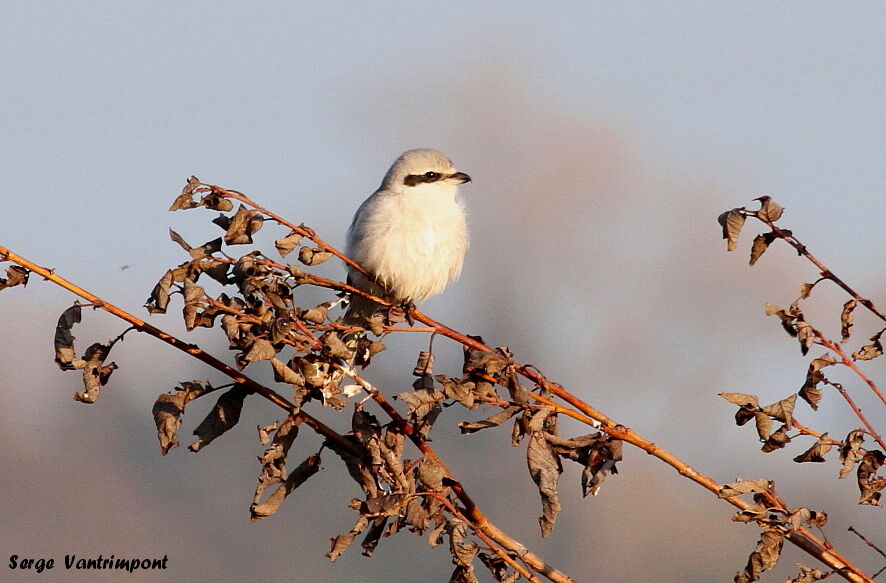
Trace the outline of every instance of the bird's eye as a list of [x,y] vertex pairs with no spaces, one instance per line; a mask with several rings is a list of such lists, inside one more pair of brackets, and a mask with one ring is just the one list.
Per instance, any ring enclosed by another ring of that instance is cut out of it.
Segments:
[[440,175],[439,174],[435,172],[429,171],[424,174],[424,177],[429,181],[434,181],[438,179]]

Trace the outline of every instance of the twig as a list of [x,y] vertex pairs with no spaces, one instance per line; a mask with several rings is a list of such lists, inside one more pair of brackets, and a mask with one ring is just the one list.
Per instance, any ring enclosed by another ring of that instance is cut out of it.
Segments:
[[821,345],[837,353],[841,360],[841,363],[848,367],[860,377],[879,398],[884,405],[886,405],[886,395],[883,394],[876,385],[857,365],[852,359],[848,357],[839,344],[828,339],[817,330],[813,329],[818,340]]
[[781,239],[793,247],[800,255],[804,257],[816,266],[819,270],[821,277],[831,280],[845,291],[852,297],[882,320],[886,322],[886,316],[875,306],[871,300],[862,297],[852,288],[830,270],[820,261],[808,251],[807,247],[798,240],[790,231],[786,232],[775,225],[772,221],[760,216],[759,212],[745,209],[745,214],[752,216],[763,222],[772,230],[772,234]]
[[[611,436],[636,446],[671,466],[680,474],[716,494],[720,492],[722,486],[711,478],[699,472],[672,454],[621,425],[572,394],[558,384],[548,381],[534,368],[515,363],[514,368],[519,374],[541,386],[573,407],[582,414],[597,422],[600,429]],[[850,581],[872,583],[869,577],[802,528],[787,534],[786,538],[839,573],[843,577]],[[413,319],[436,329],[437,333],[448,337],[474,350],[489,352],[492,348],[433,319],[412,307],[409,313]],[[319,284],[325,287],[353,292],[364,297],[369,296],[361,290],[322,278],[316,278]],[[319,246],[331,252],[353,267],[354,262],[314,235],[305,234]],[[240,192],[232,198],[251,206],[260,212],[266,211]],[[882,317],[870,301],[861,299],[850,287],[841,285],[861,303]],[[735,496],[726,501],[743,510],[749,508],[751,504]],[[369,298],[384,306],[392,306],[393,303],[383,298]],[[836,277],[822,267],[822,277]],[[218,193],[227,196],[227,191],[219,188]],[[276,220],[280,220],[277,215],[267,214]],[[421,449],[428,446],[415,444]],[[367,272],[360,267],[361,274]],[[282,223],[292,227],[291,223]]]

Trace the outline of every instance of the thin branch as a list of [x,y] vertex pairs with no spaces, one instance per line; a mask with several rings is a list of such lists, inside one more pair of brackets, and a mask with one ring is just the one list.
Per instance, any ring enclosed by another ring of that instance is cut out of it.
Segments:
[[805,244],[801,243],[790,231],[786,231],[781,229],[772,222],[761,217],[757,211],[745,210],[746,214],[754,217],[763,222],[772,229],[772,234],[781,239],[793,247],[800,255],[804,257],[816,266],[819,270],[821,277],[832,281],[844,290],[853,298],[882,320],[886,322],[886,316],[875,306],[871,300],[861,297],[856,291],[830,270],[825,265],[809,252]]
[[813,329],[818,340],[821,345],[837,353],[841,360],[841,363],[848,367],[860,377],[879,398],[882,403],[886,406],[886,396],[876,385],[857,365],[852,359],[848,357],[841,347],[839,343],[833,342],[828,339],[817,330]]
[[[629,443],[649,453],[672,467],[680,474],[716,494],[721,491],[721,484],[696,470],[672,454],[621,425],[572,394],[560,385],[547,380],[535,368],[514,363],[514,368],[518,373],[569,404],[579,412],[600,424],[599,428],[611,436]],[[873,583],[869,577],[806,531],[793,531],[786,536],[789,540],[836,571],[848,581]],[[408,312],[412,318],[430,327],[435,328],[436,332],[474,350],[489,352],[492,348],[429,317],[413,306]],[[304,234],[322,248],[341,258],[349,265],[353,266],[355,262],[330,246],[308,229]],[[317,284],[367,297],[366,293],[361,290],[322,278],[316,278]],[[261,212],[267,211],[240,192],[230,197],[229,191],[213,187],[217,194],[233,198]],[[844,288],[861,303],[882,317],[870,301],[862,299],[843,283]],[[726,499],[729,503],[743,510],[750,507],[750,503],[736,497]],[[392,302],[382,298],[369,298],[384,306],[394,306]],[[822,266],[822,277],[836,278]],[[274,219],[280,221],[279,216],[268,213]],[[428,446],[422,442],[421,449]],[[361,274],[367,272],[360,267]],[[291,223],[283,222],[288,226],[292,227]],[[486,520],[481,514],[479,520]]]
[[[192,344],[188,344],[92,294],[71,282],[9,250],[0,245],[0,256],[20,265],[86,300],[95,307],[100,308],[129,323],[137,330],[149,334],[194,357],[228,376],[237,383],[264,397],[299,418],[317,432],[347,451],[359,456],[360,452],[356,450],[354,444],[271,389],[263,386]],[[548,564],[517,541],[506,534],[488,520],[439,457],[385,399],[382,395],[352,370],[348,371],[341,369],[361,385],[374,393],[374,397],[388,414],[404,431],[422,452],[436,463],[453,482],[452,490],[464,505],[469,524],[500,545],[518,554],[526,564],[555,583],[574,583],[570,577]],[[322,343],[305,329],[304,331],[322,347]]]

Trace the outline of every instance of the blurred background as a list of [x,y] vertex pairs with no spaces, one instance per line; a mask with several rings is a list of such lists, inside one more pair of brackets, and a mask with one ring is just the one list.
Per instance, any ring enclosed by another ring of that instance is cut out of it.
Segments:
[[[351,216],[403,149],[438,147],[475,180],[462,189],[470,215],[472,246],[460,281],[423,307],[430,316],[512,351],[604,412],[721,481],[768,477],[790,504],[828,511],[827,537],[870,574],[883,560],[846,530],[851,524],[884,548],[882,509],[858,506],[854,478],[836,481],[839,463],[797,465],[789,461],[813,443],[801,437],[783,451],[763,455],[752,427],[734,427],[733,408],[717,392],[753,392],[765,404],[784,398],[802,386],[809,360],[763,309],[765,301],[786,306],[817,273],[786,246],[776,243],[753,269],[746,260],[756,226],[749,221],[737,251],[727,255],[715,217],[767,194],[787,208],[782,222],[839,275],[882,307],[886,303],[884,170],[884,9],[881,3],[581,3],[413,2],[372,6],[309,3],[51,2],[6,4],[1,25],[0,243],[144,318],[143,302],[163,272],[187,258],[166,232],[171,226],[194,246],[221,235],[210,211],[166,212],[189,175],[246,193],[270,209],[314,228],[333,245],[342,245]],[[126,575],[130,581],[446,581],[452,568],[447,551],[406,533],[384,540],[370,560],[355,546],[334,564],[327,562],[328,539],[351,528],[355,516],[346,503],[360,492],[334,457],[271,518],[251,525],[248,511],[262,450],[253,427],[281,418],[274,406],[251,398],[238,427],[196,456],[182,448],[160,457],[150,410],[155,397],[183,380],[223,378],[155,340],[130,333],[111,356],[120,366],[94,407],[73,402],[80,378],[53,365],[52,329],[73,296],[34,277],[28,285],[0,293],[0,555],[4,580],[117,581],[119,573],[64,571],[63,555],[169,556],[167,571]],[[538,538],[539,498],[525,469],[525,449],[510,447],[508,428],[460,437],[454,425],[486,415],[451,407],[435,425],[434,444],[493,522],[578,581],[729,582],[759,539],[758,527],[729,522],[732,508],[632,447],[596,498],[581,500],[578,467],[567,467],[560,486],[564,509],[551,538]],[[393,337],[366,375],[390,394],[409,389],[415,356],[427,344],[424,335]],[[840,439],[859,423],[830,390],[817,413],[798,403],[797,419]],[[806,306],[811,323],[836,336],[844,294],[823,283]],[[74,332],[80,349],[115,336],[125,327],[106,314],[87,311]],[[884,410],[852,376],[831,368],[882,430]],[[764,580],[779,581],[815,561],[788,544],[779,567]],[[56,558],[56,569],[39,575],[7,568],[10,555]],[[461,348],[442,339],[435,343],[438,373],[460,371]],[[230,361],[222,333],[205,330],[185,338]],[[180,435],[183,444],[212,403],[190,405]],[[853,350],[879,327],[859,308]],[[294,461],[317,451],[318,440],[304,431],[290,453]],[[148,318],[156,326],[180,334],[179,303],[167,315]],[[286,232],[267,223],[256,242],[267,251]],[[865,367],[881,383],[886,369],[882,358]],[[344,431],[347,416],[318,413]],[[322,273],[341,277],[342,267],[329,261]],[[585,433],[587,429],[564,422],[564,432]],[[270,383],[265,369],[250,372]]]

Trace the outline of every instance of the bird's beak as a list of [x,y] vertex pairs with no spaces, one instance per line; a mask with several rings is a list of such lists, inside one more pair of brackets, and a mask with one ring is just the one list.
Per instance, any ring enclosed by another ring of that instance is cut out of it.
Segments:
[[448,177],[448,180],[456,181],[459,185],[471,181],[471,177],[467,174],[462,172],[456,172]]

